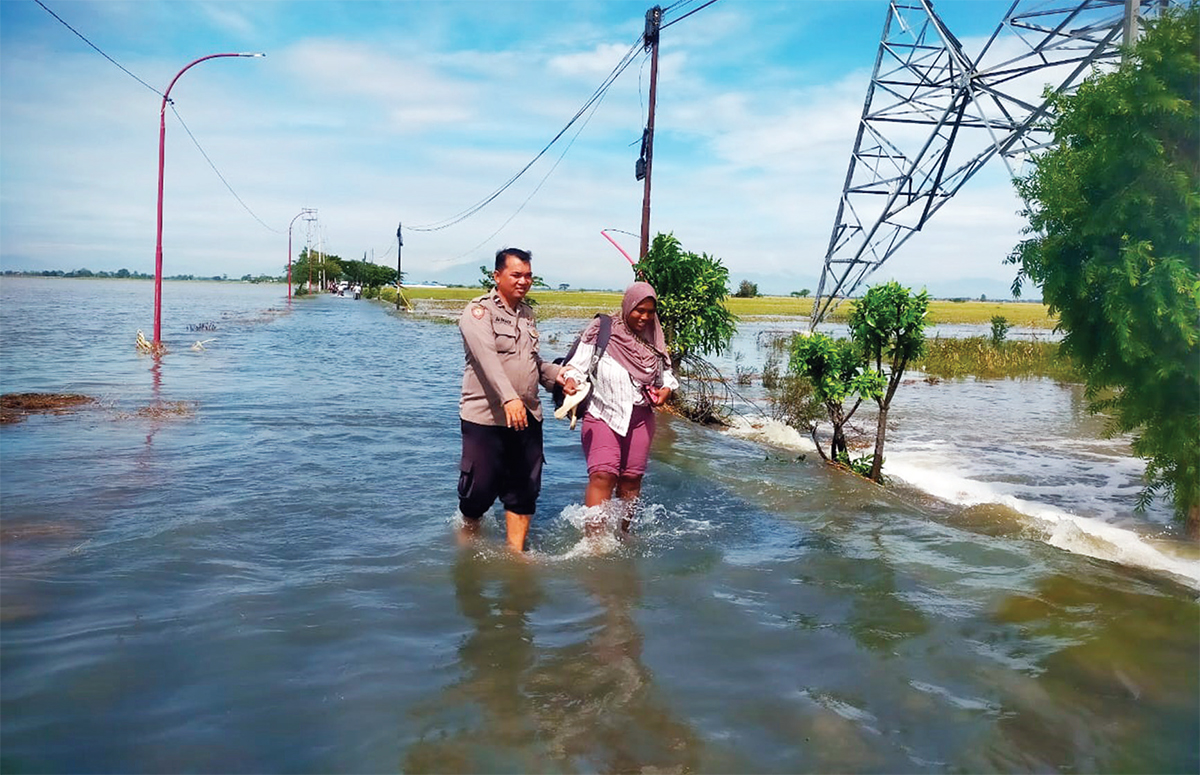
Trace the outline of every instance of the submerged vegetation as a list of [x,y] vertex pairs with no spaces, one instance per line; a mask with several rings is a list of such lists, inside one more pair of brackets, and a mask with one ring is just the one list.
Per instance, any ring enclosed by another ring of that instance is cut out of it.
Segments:
[[1002,341],[998,343],[991,337],[947,338],[935,337],[926,341],[925,353],[913,362],[913,367],[929,376],[948,379],[972,376],[980,379],[1027,378],[1045,377],[1062,382],[1081,382],[1079,371],[1061,349],[1057,342],[1039,341]]
[[19,422],[30,414],[41,413],[63,414],[83,405],[95,403],[95,399],[87,395],[58,393],[11,393],[0,396],[0,424],[5,424]]

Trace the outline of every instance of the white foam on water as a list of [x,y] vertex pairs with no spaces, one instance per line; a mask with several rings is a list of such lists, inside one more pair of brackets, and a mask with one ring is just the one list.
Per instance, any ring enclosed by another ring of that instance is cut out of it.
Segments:
[[[578,539],[564,552],[539,554],[539,559],[550,561],[562,561],[585,557],[602,556],[626,549],[632,544],[643,551],[662,542],[670,543],[681,537],[708,534],[715,528],[710,521],[690,518],[683,512],[668,510],[664,504],[636,501],[633,506],[629,535],[619,531],[622,518],[626,513],[626,505],[617,498],[599,506],[587,507],[581,504],[568,504],[556,517],[563,530],[578,533]],[[599,530],[593,530],[591,535],[586,534],[588,526],[598,526]]]
[[[1130,503],[1137,492],[1142,461],[1119,454],[1125,443],[1106,439],[1076,440],[1060,439],[1043,443],[1041,449],[1033,450],[1028,446],[1016,451],[992,448],[985,454],[956,445],[897,445],[886,453],[885,474],[939,499],[964,506],[996,503],[1028,517],[1032,533],[1048,544],[1067,551],[1109,561],[1164,572],[1200,589],[1200,557],[1180,554],[1182,547],[1154,540],[1113,522],[1120,521],[1117,504]],[[737,418],[726,434],[785,449],[807,453],[816,451],[811,439],[782,422],[766,418]],[[959,464],[969,459],[972,470],[959,470]],[[1075,511],[1091,512],[1088,517]]]
[[1157,545],[1132,530],[1117,526],[1098,518],[1078,515],[1058,507],[1021,498],[1004,492],[994,483],[974,480],[941,466],[936,468],[919,465],[902,458],[888,458],[885,470],[887,475],[948,502],[966,506],[985,504],[1002,505],[1031,519],[1030,524],[1045,542],[1060,549],[1104,560],[1166,572],[1187,581],[1191,585],[1200,588],[1200,559],[1181,556],[1173,552],[1174,547]]
[[735,416],[726,431],[728,435],[773,446],[805,453],[815,453],[816,449],[811,439],[784,422],[764,417],[749,418],[741,416]]
[[[618,551],[622,545],[616,534],[620,521],[621,503],[611,501],[594,507],[588,507],[581,504],[570,504],[563,508],[559,515],[560,520],[567,523],[580,533],[580,540],[563,554],[545,555],[545,559],[552,561],[560,561],[586,557],[602,556]],[[593,530],[592,536],[586,533],[589,528]]]

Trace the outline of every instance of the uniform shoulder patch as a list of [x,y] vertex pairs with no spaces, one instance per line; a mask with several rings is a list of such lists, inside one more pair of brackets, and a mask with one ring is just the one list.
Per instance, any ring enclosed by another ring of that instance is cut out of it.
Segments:
[[471,311],[472,316],[476,319],[481,319],[485,316],[486,312],[482,306],[476,304],[472,306]]

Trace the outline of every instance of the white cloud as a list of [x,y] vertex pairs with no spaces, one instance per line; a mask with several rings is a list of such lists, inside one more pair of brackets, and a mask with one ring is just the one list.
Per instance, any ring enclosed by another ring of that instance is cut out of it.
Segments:
[[221,2],[201,2],[199,6],[200,11],[216,26],[244,38],[252,37],[256,31],[256,26],[243,14],[236,11],[229,3]]
[[584,76],[596,79],[597,84],[610,73],[629,51],[630,46],[613,43],[603,43],[595,46],[592,50],[569,54],[554,56],[549,59],[548,64],[552,70],[570,77]]
[[[286,262],[287,224],[302,207],[318,208],[328,250],[350,258],[393,250],[397,220],[411,227],[444,220],[488,195],[525,165],[572,116],[628,50],[641,25],[642,6],[616,26],[605,20],[612,6],[579,6],[589,16],[558,37],[550,26],[507,40],[539,20],[522,4],[178,5],[103,6],[104,15],[130,26],[148,14],[157,23],[197,24],[187,53],[159,50],[121,59],[152,84],[165,81],[208,39],[251,38],[269,57],[201,65],[181,79],[172,95],[181,115],[234,190],[269,228],[259,225],[231,196],[168,110],[164,245],[168,273],[229,274],[279,272]],[[735,277],[754,275],[767,292],[816,287],[867,82],[868,53],[826,78],[794,39],[820,22],[786,4],[715,5],[672,27],[661,58],[652,215],[653,230],[674,231],[688,249],[719,255]],[[159,98],[57,29],[17,30],[6,18],[5,46],[0,50],[0,173],[0,265],[6,268],[153,269]],[[530,247],[543,277],[578,287],[620,287],[630,279],[628,264],[599,233],[603,227],[638,231],[643,190],[632,174],[645,114],[648,67],[639,62],[621,77],[549,179],[541,181],[575,133],[573,129],[496,202],[455,228],[406,234],[403,262],[416,276],[474,282],[477,267],[505,243]],[[980,270],[1001,262],[1020,226],[1006,181],[988,178],[971,185],[893,260],[914,286],[936,276],[1008,277],[1008,269]],[[497,6],[499,46],[473,38],[455,45],[464,12],[482,16],[471,24],[485,28]],[[981,259],[963,267],[963,244]],[[637,239],[618,235],[627,250],[636,250]],[[816,3],[815,14],[843,13]]]

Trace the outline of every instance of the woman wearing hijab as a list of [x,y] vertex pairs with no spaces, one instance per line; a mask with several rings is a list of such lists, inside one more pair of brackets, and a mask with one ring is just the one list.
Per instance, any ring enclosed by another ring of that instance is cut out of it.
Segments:
[[[653,407],[662,405],[678,384],[671,370],[662,329],[656,314],[657,296],[652,286],[644,282],[635,282],[625,292],[619,315],[611,315],[611,335],[591,378],[591,392],[583,422],[581,437],[589,474],[584,504],[590,508],[611,500],[614,492],[629,505],[639,497],[655,427]],[[578,348],[566,367],[573,370],[578,381],[586,374],[594,352],[600,325],[598,316],[583,332]],[[622,520],[622,529],[628,532],[631,514],[627,511]],[[599,532],[601,525],[588,524],[588,533]]]

